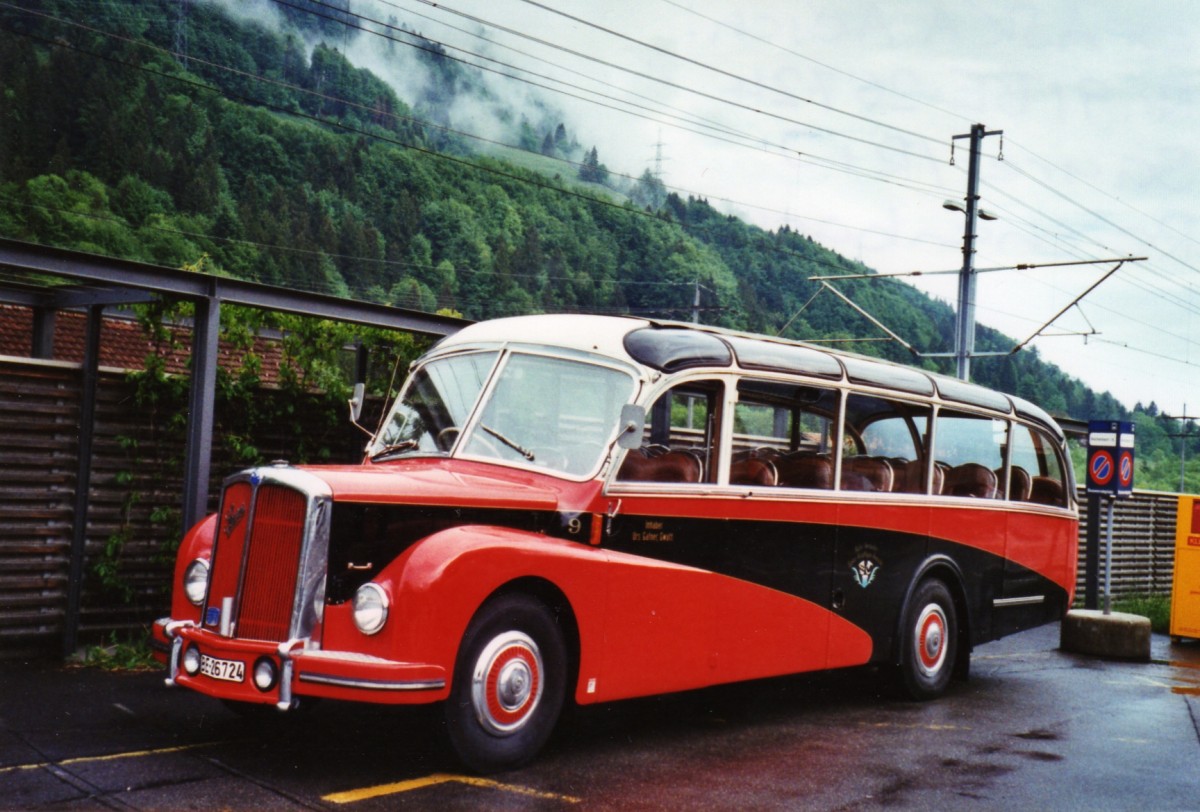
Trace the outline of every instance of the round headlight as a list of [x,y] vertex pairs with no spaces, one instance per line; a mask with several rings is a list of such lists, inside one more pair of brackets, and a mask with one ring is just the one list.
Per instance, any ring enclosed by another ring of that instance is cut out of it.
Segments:
[[196,559],[188,565],[183,578],[183,588],[188,601],[199,607],[203,602],[207,591],[209,576],[209,563],[203,559]]
[[389,604],[387,596],[383,589],[374,583],[367,583],[360,587],[355,594],[353,609],[354,621],[358,629],[364,634],[373,635],[382,629],[387,620]]

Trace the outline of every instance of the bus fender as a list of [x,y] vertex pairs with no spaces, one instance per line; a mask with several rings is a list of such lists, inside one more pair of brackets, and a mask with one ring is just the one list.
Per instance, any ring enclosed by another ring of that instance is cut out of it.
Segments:
[[[408,657],[453,668],[461,639],[473,617],[490,598],[504,591],[523,591],[545,602],[565,602],[561,608],[574,620],[567,636],[581,640],[601,640],[606,596],[605,554],[597,548],[522,530],[488,525],[466,525],[439,531],[414,545],[381,573],[376,582],[388,581],[397,618],[403,618],[403,628],[395,630],[395,646]],[[585,660],[592,647],[580,646]]]

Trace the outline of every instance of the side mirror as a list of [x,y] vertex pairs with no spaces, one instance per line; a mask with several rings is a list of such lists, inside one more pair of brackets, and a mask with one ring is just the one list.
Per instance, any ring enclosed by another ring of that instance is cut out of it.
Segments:
[[620,415],[620,429],[617,439],[618,446],[625,449],[636,449],[642,445],[646,414],[644,407],[633,404],[623,406]]
[[361,382],[357,382],[354,386],[352,396],[348,402],[350,413],[351,423],[369,437],[373,437],[375,433],[360,424],[359,420],[364,402],[365,398],[365,383]]
[[348,402],[350,411],[351,422],[357,425],[358,421],[360,417],[365,395],[365,383],[361,382],[356,382],[353,388],[353,394],[351,398]]

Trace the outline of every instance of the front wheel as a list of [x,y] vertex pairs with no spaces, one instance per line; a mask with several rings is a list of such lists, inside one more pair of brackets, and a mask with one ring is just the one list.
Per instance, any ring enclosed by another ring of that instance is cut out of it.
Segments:
[[959,641],[956,609],[950,592],[942,580],[928,579],[921,582],[911,597],[904,621],[899,673],[901,687],[909,697],[919,700],[932,699],[942,694],[949,684],[955,668]]
[[446,733],[453,751],[466,766],[480,773],[515,768],[533,758],[549,738],[564,703],[567,673],[566,650],[561,630],[547,606],[526,595],[507,595],[494,599],[483,606],[471,622],[461,642],[449,697],[445,705]]

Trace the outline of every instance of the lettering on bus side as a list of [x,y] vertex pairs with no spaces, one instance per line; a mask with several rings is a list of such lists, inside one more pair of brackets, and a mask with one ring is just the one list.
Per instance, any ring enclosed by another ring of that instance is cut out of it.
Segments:
[[668,529],[664,529],[664,521],[647,519],[640,530],[633,530],[631,541],[636,542],[652,542],[667,543],[675,541],[675,533]]

